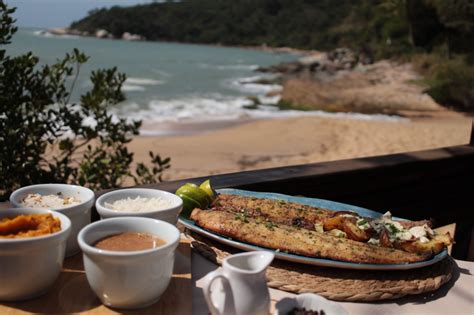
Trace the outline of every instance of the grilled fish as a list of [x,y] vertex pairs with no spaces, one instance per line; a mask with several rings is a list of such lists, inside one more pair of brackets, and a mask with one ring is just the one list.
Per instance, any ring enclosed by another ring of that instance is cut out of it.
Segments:
[[[358,219],[362,219],[367,222],[371,222],[374,218],[365,217],[361,216],[354,212],[348,211],[336,211],[280,200],[256,198],[234,195],[220,194],[213,203],[211,210],[221,210],[239,213],[246,217],[259,218],[264,218],[274,223],[299,227],[311,230],[317,230],[318,224],[326,231],[337,229],[345,232],[349,238],[358,241],[368,241],[373,234],[372,230],[362,230],[355,224]],[[431,227],[431,222],[427,220],[420,221],[398,221],[406,229],[416,226],[421,226],[426,225]]]
[[262,221],[249,217],[244,217],[228,211],[194,209],[190,217],[196,224],[209,231],[241,241],[264,247],[311,257],[318,257],[357,263],[388,264],[396,264],[416,262],[425,260],[431,256],[427,253],[411,253],[393,248],[387,248],[337,237],[327,233],[323,233],[281,224],[276,224],[270,221]]
[[212,209],[243,213],[247,217],[264,217],[273,222],[287,225],[291,225],[308,229],[313,230],[315,223],[322,222],[333,215],[334,211],[329,210],[296,203],[270,199],[255,198],[233,195],[220,194],[212,205]]

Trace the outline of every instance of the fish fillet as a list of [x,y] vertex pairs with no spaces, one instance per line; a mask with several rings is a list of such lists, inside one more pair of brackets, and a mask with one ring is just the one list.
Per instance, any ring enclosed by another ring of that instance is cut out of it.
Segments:
[[314,223],[323,221],[334,214],[334,211],[322,208],[314,207],[298,203],[288,202],[280,200],[247,197],[234,195],[220,194],[213,204],[213,209],[218,210],[222,210],[245,213],[246,216],[253,217],[264,217],[273,222],[288,225],[292,225],[309,229],[314,231]]
[[238,214],[226,211],[194,209],[190,217],[198,225],[205,229],[236,240],[264,247],[311,257],[317,257],[357,263],[388,264],[397,264],[417,262],[427,259],[428,255],[410,253],[395,249],[376,246],[343,238],[339,238],[326,233],[322,233],[285,225],[277,225],[269,221],[260,221],[253,218],[239,216]]
[[[329,218],[333,217],[337,212],[333,210],[305,205],[299,203],[289,202],[279,200],[259,198],[255,198],[244,196],[224,194],[220,194],[213,203],[212,210],[221,210],[239,213],[243,213],[249,217],[264,217],[273,222],[276,223],[300,227],[313,230],[316,223],[324,222]],[[400,221],[401,225],[406,228],[410,228],[414,226],[421,226],[425,224],[431,227],[432,225],[429,220],[422,220],[420,221]],[[368,221],[374,220],[372,218],[360,216]]]

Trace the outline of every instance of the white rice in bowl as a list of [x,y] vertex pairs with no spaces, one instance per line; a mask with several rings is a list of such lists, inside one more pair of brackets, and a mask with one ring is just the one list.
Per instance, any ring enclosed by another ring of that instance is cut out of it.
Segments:
[[151,211],[162,210],[168,208],[172,205],[172,201],[158,197],[148,198],[138,196],[135,198],[129,198],[117,200],[111,203],[105,202],[104,204],[106,208],[113,210],[127,212],[146,212]]

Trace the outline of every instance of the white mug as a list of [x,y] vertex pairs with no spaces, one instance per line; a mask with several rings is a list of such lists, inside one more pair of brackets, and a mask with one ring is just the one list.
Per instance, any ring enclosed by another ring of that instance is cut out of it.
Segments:
[[[266,251],[256,251],[232,255],[223,260],[223,268],[210,273],[205,277],[204,294],[207,303],[210,310],[213,315],[246,315],[250,314],[259,315],[268,315],[270,304],[270,298],[265,276],[265,271],[272,261],[274,257],[273,253]],[[220,279],[220,290],[217,286],[216,279]]]

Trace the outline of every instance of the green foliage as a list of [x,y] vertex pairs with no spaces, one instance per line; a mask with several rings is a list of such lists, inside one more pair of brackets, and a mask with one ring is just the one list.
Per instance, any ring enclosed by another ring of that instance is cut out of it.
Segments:
[[331,49],[342,46],[358,49],[371,50],[376,57],[382,58],[395,56],[412,52],[413,49],[431,51],[433,47],[452,38],[453,49],[457,51],[464,50],[471,46],[464,35],[472,33],[474,14],[472,0],[455,0],[451,1],[439,0],[341,0],[336,3],[330,0],[308,0],[302,1],[280,0],[187,0],[173,3],[155,3],[130,7],[116,7],[95,10],[83,19],[71,24],[72,28],[92,33],[99,29],[105,29],[120,38],[125,31],[142,35],[150,40],[160,40],[199,43],[218,43],[228,45],[250,45],[287,46],[306,49]]
[[[91,33],[99,29],[106,29],[118,38],[126,31],[142,35],[151,40],[158,40],[200,43],[217,43],[229,45],[250,45],[287,46],[306,49],[326,50],[338,47],[348,47],[377,59],[394,58],[409,60],[411,56],[428,53],[442,56],[445,63],[435,63],[430,71],[437,74],[429,77],[431,88],[430,92],[439,102],[462,109],[474,108],[471,100],[472,90],[468,85],[473,66],[467,59],[474,59],[474,2],[469,0],[341,0],[336,2],[329,0],[306,0],[302,1],[282,0],[185,0],[178,2],[156,3],[131,7],[118,7],[97,10],[78,22],[73,23],[70,27]],[[458,68],[462,70],[457,76],[454,70]],[[456,61],[449,61],[453,56]]]
[[465,56],[458,55],[450,59],[434,54],[414,55],[413,61],[416,68],[426,77],[425,81],[428,85],[427,93],[431,95],[436,101],[456,109],[473,112],[474,110],[474,68],[466,58]]
[[14,21],[11,16],[15,9],[8,8],[4,2],[0,0],[0,97],[0,177],[0,199],[4,199],[14,190],[21,186],[45,182],[63,182],[74,183],[97,189],[117,187],[123,184],[127,177],[133,179],[136,184],[149,183],[160,180],[163,171],[170,167],[170,158],[162,159],[157,155],[150,153],[153,165],[151,169],[139,162],[134,173],[130,170],[133,160],[133,153],[128,151],[126,144],[131,141],[131,137],[139,133],[140,121],[130,122],[122,118],[117,118],[108,112],[107,108],[124,100],[121,87],[126,78],[124,74],[118,73],[116,68],[94,71],[91,76],[93,88],[80,98],[79,104],[72,104],[69,99],[81,67],[89,58],[76,49],[55,64],[40,66],[38,58],[31,53],[13,57],[7,56],[3,45],[9,44],[16,30],[13,25]]
[[270,46],[290,46],[300,48],[329,48],[337,44],[338,38],[329,37],[323,30],[341,21],[352,9],[351,0],[339,0],[336,6],[332,0],[308,0],[302,1],[280,0],[239,0],[235,1],[221,0],[189,0],[172,3],[155,3],[130,7],[115,7],[97,10],[85,18],[72,24],[72,28],[93,33],[99,29],[105,29],[110,32],[116,37],[121,37],[124,32],[128,32],[142,35],[150,40],[178,41],[196,43],[218,43],[226,45],[257,45],[266,44]]

